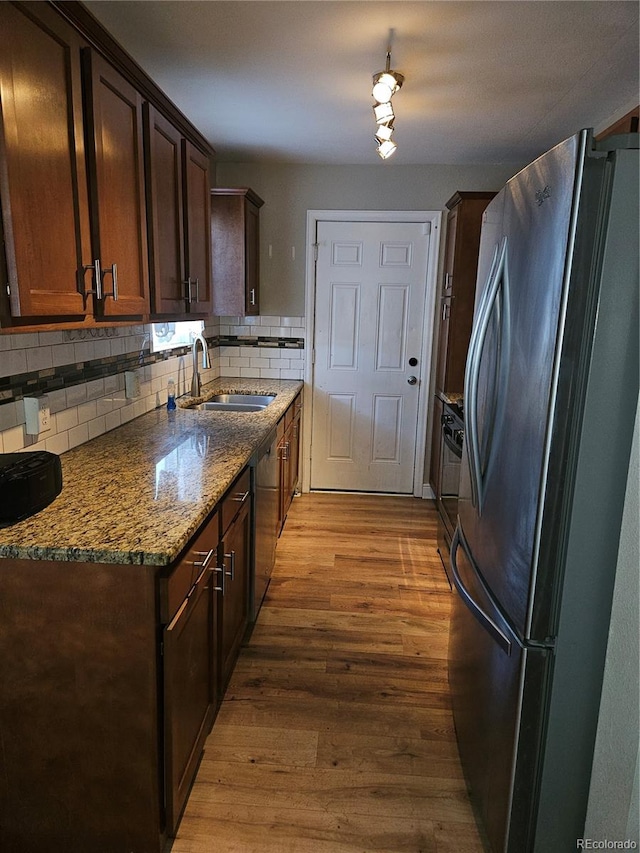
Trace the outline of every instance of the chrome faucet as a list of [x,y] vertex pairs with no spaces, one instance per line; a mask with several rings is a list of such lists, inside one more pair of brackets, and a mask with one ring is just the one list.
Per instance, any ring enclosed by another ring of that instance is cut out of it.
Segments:
[[202,333],[198,333],[193,341],[192,347],[193,369],[193,373],[191,385],[191,397],[199,397],[201,390],[201,382],[198,370],[197,357],[197,345],[199,340],[202,346],[202,368],[207,369],[211,367],[207,343]]

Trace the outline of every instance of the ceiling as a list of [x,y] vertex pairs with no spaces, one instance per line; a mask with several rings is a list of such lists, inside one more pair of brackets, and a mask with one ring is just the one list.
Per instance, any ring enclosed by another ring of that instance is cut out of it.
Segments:
[[392,67],[405,75],[404,87],[394,97],[397,151],[388,162],[396,164],[490,164],[526,162],[584,126],[601,129],[636,105],[639,99],[639,7],[637,0],[535,0],[422,2],[350,0],[87,0],[86,5],[212,144],[220,161],[355,164],[380,163],[375,149],[371,91],[371,74],[383,69],[388,45],[392,48]]

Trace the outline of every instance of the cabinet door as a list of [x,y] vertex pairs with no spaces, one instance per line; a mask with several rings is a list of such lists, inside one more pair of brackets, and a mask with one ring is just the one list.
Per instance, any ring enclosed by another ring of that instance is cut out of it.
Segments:
[[87,153],[89,166],[92,239],[95,258],[99,259],[102,270],[101,294],[97,300],[97,313],[104,316],[133,316],[149,314],[148,271],[144,177],[142,102],[140,95],[109,63],[87,48],[84,53],[87,99],[88,142]]
[[429,481],[437,501],[441,497],[441,480],[442,436],[442,424],[443,404],[440,398],[434,397],[434,410],[432,432],[430,472]]
[[187,277],[189,281],[189,311],[194,313],[211,314],[211,280],[212,276],[210,234],[210,182],[208,157],[200,152],[192,143],[185,139],[183,143],[183,159],[185,206],[186,252]]
[[278,488],[278,536],[281,532],[285,521],[287,507],[286,503],[287,489],[288,471],[286,445],[287,436],[285,426],[284,417],[279,423],[277,429],[277,456],[279,469]]
[[472,325],[480,235],[483,212],[490,200],[496,194],[489,192],[459,192],[446,204],[451,207],[447,220],[447,236],[439,331],[438,355],[436,371],[436,390],[449,395],[462,393],[463,389],[466,358]]
[[250,501],[246,500],[237,516],[223,537],[223,562],[224,574],[220,636],[221,662],[220,666],[221,682],[221,693],[225,689],[233,669],[238,652],[248,624],[249,577],[250,561]]
[[144,105],[146,162],[147,170],[147,201],[151,295],[151,310],[154,315],[186,314],[185,287],[185,239],[183,221],[183,181],[182,134],[148,102]]
[[301,417],[300,407],[298,403],[294,403],[296,410],[295,416],[290,428],[289,445],[289,506],[294,496],[298,486],[299,474],[300,433]]
[[245,199],[245,314],[249,316],[259,314],[259,208]]
[[76,33],[43,4],[39,21],[8,3],[0,3],[0,30],[2,34],[0,57],[0,188],[11,314],[13,318],[63,316],[80,320],[88,311],[81,293],[83,287],[83,265],[92,263],[90,242],[84,149],[80,53],[82,44]]
[[214,714],[213,656],[214,652],[212,622],[213,617],[212,572],[205,567],[175,616],[163,631],[164,655],[164,673],[167,821],[169,834],[174,835],[196,771],[204,741],[210,730]]
[[[458,207],[449,212],[447,219],[447,236],[441,295],[438,337],[438,349],[436,373],[436,390],[447,390],[447,378],[450,320],[453,289],[454,262],[458,216]],[[456,390],[462,391],[462,388]]]
[[231,315],[255,315],[259,313],[259,210],[263,203],[262,199],[250,189],[246,188],[216,188],[211,191],[211,240],[213,259],[213,313],[220,316]]

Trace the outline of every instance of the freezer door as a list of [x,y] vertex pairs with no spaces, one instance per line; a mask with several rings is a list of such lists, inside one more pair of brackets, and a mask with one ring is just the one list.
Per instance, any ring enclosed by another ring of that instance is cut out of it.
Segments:
[[470,553],[458,529],[451,548],[454,583],[459,594],[454,597],[450,627],[449,676],[456,733],[461,760],[474,804],[481,816],[493,853],[524,853],[531,849],[535,820],[539,774],[539,747],[545,710],[550,664],[549,652],[545,650],[528,650],[519,644],[479,578]]
[[485,283],[480,283],[465,376],[465,451],[461,472],[459,518],[481,574],[521,638],[529,637],[529,601],[541,491],[545,469],[548,418],[553,401],[553,381],[558,337],[561,326],[567,260],[571,246],[573,213],[586,137],[580,134],[559,145],[514,177],[501,192],[502,233],[498,235],[495,227],[482,230],[481,253],[492,256]]

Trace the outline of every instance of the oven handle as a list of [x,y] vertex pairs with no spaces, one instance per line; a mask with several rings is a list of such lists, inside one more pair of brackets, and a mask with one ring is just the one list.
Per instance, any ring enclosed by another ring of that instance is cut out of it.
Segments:
[[462,446],[457,444],[453,438],[453,436],[451,428],[445,425],[443,428],[443,438],[445,443],[459,459],[462,457]]

